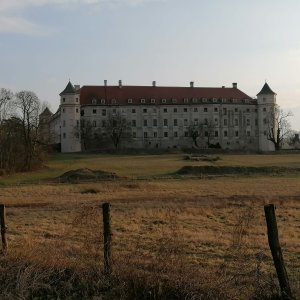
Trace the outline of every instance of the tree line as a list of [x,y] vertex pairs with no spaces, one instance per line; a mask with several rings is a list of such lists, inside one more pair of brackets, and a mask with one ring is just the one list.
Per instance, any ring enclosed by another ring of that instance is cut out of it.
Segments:
[[40,167],[44,158],[44,145],[40,142],[38,130],[39,122],[39,115],[41,112],[42,107],[41,102],[37,95],[31,91],[21,91],[14,94],[10,89],[1,88],[0,91],[0,171],[7,173],[19,171],[28,171]]

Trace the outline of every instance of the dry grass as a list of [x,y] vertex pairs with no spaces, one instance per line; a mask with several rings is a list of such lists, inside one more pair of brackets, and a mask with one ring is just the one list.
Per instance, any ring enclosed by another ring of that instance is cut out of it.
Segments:
[[[135,179],[94,183],[45,185],[41,184],[3,187],[0,191],[0,202],[7,205],[7,213],[9,252],[7,256],[0,258],[0,297],[27,299],[36,297],[42,299],[47,294],[50,299],[64,298],[89,299],[96,296],[103,297],[98,299],[203,299],[269,299],[277,288],[276,276],[268,246],[263,206],[270,202],[276,204],[279,230],[284,257],[294,293],[300,298],[300,192],[299,177],[290,175],[282,177],[229,177],[205,179],[139,180]],[[101,203],[111,202],[111,212],[113,235],[113,252],[114,272],[110,280],[102,274],[102,228]],[[165,157],[155,163],[159,171],[178,167],[171,165],[180,158],[171,155],[167,164]],[[132,171],[140,157],[136,157],[132,169],[126,170],[127,164],[123,164],[122,175],[127,175],[131,172],[141,175],[147,171],[138,170]],[[295,167],[297,159],[293,157],[282,159],[285,166],[291,163]],[[117,172],[113,162],[111,169],[97,164],[97,168]],[[144,160],[139,162],[144,166],[149,164]],[[219,162],[227,163],[228,156]],[[151,170],[146,174],[155,174]],[[268,156],[270,160],[276,158]],[[165,167],[160,166],[165,162]]]

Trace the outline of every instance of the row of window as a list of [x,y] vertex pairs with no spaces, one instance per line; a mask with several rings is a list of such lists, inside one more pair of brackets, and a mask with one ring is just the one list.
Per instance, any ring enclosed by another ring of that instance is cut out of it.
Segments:
[[[177,108],[173,108],[173,112],[172,110],[167,108],[163,108],[163,112],[166,113],[171,112],[175,113],[179,112],[179,109]],[[101,109],[101,114],[102,116],[106,116],[107,114],[107,109]],[[201,109],[197,107],[193,107],[193,112],[201,112]],[[226,109],[228,108],[223,108],[222,111],[224,115],[227,115],[228,110]],[[143,109],[142,113],[146,113],[150,112],[150,109],[144,108]],[[218,111],[219,113],[219,109],[218,107],[214,107],[213,112],[217,113]],[[92,114],[97,114],[97,112],[100,112],[96,109],[92,109]],[[203,107],[203,112],[206,113],[208,112],[208,108],[207,107]],[[184,107],[182,111],[185,113],[189,112],[188,111],[188,108]],[[131,108],[131,113],[137,113],[136,109],[135,108]],[[157,113],[157,108],[152,108],[152,112],[155,113]],[[117,109],[112,109],[112,113],[114,114],[117,113]],[[250,108],[247,108],[245,112],[250,113]],[[82,108],[81,113],[81,115],[84,116],[84,111]],[[235,107],[234,112],[238,112],[239,111],[237,107],[236,109]],[[257,112],[257,109],[254,109],[254,112]]]
[[[190,103],[209,102],[210,100],[214,103],[219,103],[217,102],[226,103],[237,103],[239,99],[234,99],[220,98],[222,99],[214,98],[188,98],[184,98],[183,101],[185,103]],[[167,103],[167,99],[165,98],[158,100],[151,98],[150,101],[151,104],[160,103],[158,102],[165,104]],[[176,98],[172,98],[171,100],[170,98],[170,102],[174,104],[178,103],[178,101]],[[128,104],[132,104],[134,99],[130,98],[126,100]],[[250,99],[242,99],[241,102],[246,103],[250,103]],[[144,104],[146,103],[146,99],[141,97],[140,102],[140,103]],[[101,99],[100,102],[102,104],[106,104],[106,102],[109,103],[109,101],[104,100],[106,99]],[[111,104],[117,104],[117,99],[111,99]],[[93,98],[91,102],[93,104],[97,104],[97,99]]]

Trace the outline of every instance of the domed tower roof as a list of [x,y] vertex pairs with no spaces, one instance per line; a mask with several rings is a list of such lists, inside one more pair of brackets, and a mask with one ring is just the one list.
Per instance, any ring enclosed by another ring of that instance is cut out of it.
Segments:
[[276,95],[276,93],[272,91],[268,84],[266,82],[261,90],[257,95],[257,96],[262,95]]
[[69,81],[65,89],[59,94],[60,96],[66,94],[74,94],[76,93],[76,89],[75,88],[70,81]]

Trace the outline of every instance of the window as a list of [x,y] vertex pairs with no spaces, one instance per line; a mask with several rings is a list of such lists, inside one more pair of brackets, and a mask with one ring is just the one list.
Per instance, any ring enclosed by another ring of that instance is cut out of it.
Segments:
[[168,119],[164,119],[163,121],[163,125],[166,126],[168,126]]
[[132,132],[132,137],[135,138],[136,138],[136,132],[134,132],[136,131]]
[[79,128],[80,123],[78,119],[76,122],[76,127]]
[[145,99],[141,99],[141,103],[145,103]]
[[197,98],[193,98],[192,101],[193,103],[197,103]]
[[208,137],[208,131],[205,131],[204,135],[206,136],[204,137]]
[[95,119],[92,123],[92,126],[95,127],[96,127],[96,123]]
[[63,133],[63,137],[65,140],[66,136],[66,133]]
[[249,113],[250,111],[249,107],[248,109],[247,107],[246,112]]
[[208,112],[208,108],[206,107],[204,107],[204,112]]
[[93,99],[92,100],[92,104],[97,104],[97,100],[95,98]]
[[128,99],[128,103],[132,103],[132,99]]
[[247,136],[250,136],[250,131],[247,131]]
[[263,111],[266,112],[266,108],[264,106]]
[[144,132],[144,138],[148,138],[148,132]]
[[97,110],[95,109],[93,109],[92,113],[95,114],[97,113]]
[[203,103],[204,102],[207,102],[207,98],[202,98]]
[[234,108],[236,109],[233,111],[238,112],[238,108]]
[[65,113],[65,108],[64,109],[63,107],[62,112]]
[[184,98],[184,103],[188,103],[189,101],[189,99],[188,98]]
[[63,121],[63,127],[67,126],[66,125],[66,121],[64,119]]
[[81,112],[81,116],[84,116],[84,110],[82,108]]
[[196,107],[194,107],[193,111],[196,112],[198,112],[198,108]]
[[65,102],[65,98],[63,98],[63,102]]
[[204,120],[204,125],[208,125],[208,119],[206,117]]
[[102,109],[102,116],[106,116],[106,109]]
[[184,134],[185,137],[188,137],[189,136],[188,131],[185,131]]
[[214,109],[214,112],[218,112],[218,108],[216,106]]
[[157,125],[157,119],[153,119],[153,126],[156,127]]
[[226,115],[227,115],[227,108],[223,108],[223,114]]
[[132,127],[136,127],[136,120],[132,120],[132,121],[131,124],[132,122]]
[[168,137],[168,132],[164,132],[164,137]]
[[218,137],[218,131],[215,131],[215,137]]
[[255,119],[255,126],[258,126],[258,119]]
[[79,109],[77,107],[76,109],[76,113],[79,113]]
[[267,119],[265,117],[263,120],[264,124],[267,124]]
[[157,109],[155,108],[153,108],[153,113],[157,113]]
[[188,111],[187,108],[184,108],[184,112],[187,112]]
[[172,101],[172,103],[177,103],[177,99],[173,98]]
[[247,119],[246,122],[247,126],[250,126],[250,119]]
[[239,131],[235,131],[235,136],[238,137],[239,135]]
[[184,119],[184,126],[188,126],[188,119]]
[[162,103],[166,103],[166,99],[162,99]]
[[133,108],[131,111],[132,113],[136,113],[136,109]]
[[178,120],[176,119],[174,119],[174,126],[178,126]]
[[165,113],[167,113],[168,109],[167,111],[167,108],[164,108],[163,111]]
[[155,103],[155,99],[152,98],[151,101],[151,103]]
[[175,113],[177,113],[177,108],[174,108],[173,111]]
[[213,100],[212,98],[213,102],[217,102],[217,98],[213,98]]
[[238,126],[238,119],[233,120],[235,121],[235,126]]
[[198,125],[198,119],[194,119],[194,125]]
[[105,104],[105,99],[101,99],[101,104]]
[[80,101],[78,100],[80,99],[76,98],[76,102]]
[[147,113],[147,109],[145,107],[143,110],[143,113]]
[[116,114],[116,109],[113,109],[113,114]]
[[227,126],[228,120],[226,119],[224,119],[224,125]]
[[216,117],[214,121],[217,126],[219,122],[219,121]]
[[265,130],[264,133],[265,137],[267,134],[267,132]]
[[157,132],[153,132],[153,137],[156,138],[157,138]]
[[224,133],[224,137],[227,137],[228,135],[228,133],[225,129]]
[[178,137],[178,132],[176,132],[178,131],[174,132],[174,137]]
[[146,125],[147,127],[147,119],[144,119],[143,123],[145,127]]
[[102,127],[106,127],[106,120],[102,120]]

